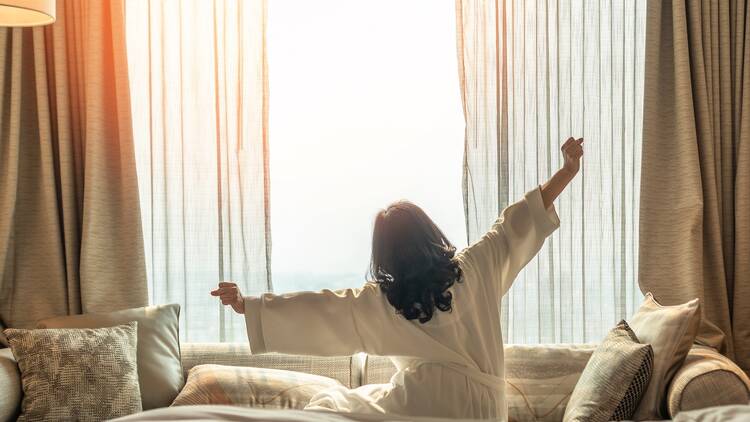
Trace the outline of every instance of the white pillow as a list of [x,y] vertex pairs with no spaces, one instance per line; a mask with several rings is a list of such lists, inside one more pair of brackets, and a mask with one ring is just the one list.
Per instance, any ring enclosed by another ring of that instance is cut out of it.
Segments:
[[650,383],[633,417],[634,420],[669,419],[666,407],[666,401],[668,386],[676,371],[680,368],[693,344],[701,322],[701,316],[699,300],[695,299],[683,304],[670,306],[665,306],[658,303],[651,293],[647,293],[643,303],[628,323],[642,344],[648,344],[652,346],[654,354],[653,370]]

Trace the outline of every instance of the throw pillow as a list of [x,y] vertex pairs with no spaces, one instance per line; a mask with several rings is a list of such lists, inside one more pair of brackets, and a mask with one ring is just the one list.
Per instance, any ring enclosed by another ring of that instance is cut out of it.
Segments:
[[322,376],[285,370],[249,367],[240,367],[206,364],[197,366],[191,369],[185,386],[172,405],[176,406],[185,405],[216,404],[263,408],[286,409],[303,409],[314,395],[326,388],[343,385],[336,380]]
[[8,339],[20,371],[23,396],[19,421],[56,421],[60,420],[99,421],[131,414],[142,411],[136,366],[136,322],[113,327],[96,329],[6,329],[4,332]]
[[178,331],[180,306],[176,304],[122,310],[106,313],[94,313],[45,319],[38,323],[38,328],[96,328],[112,326],[132,321],[138,321],[137,338],[137,361],[139,382],[141,391],[142,406],[145,410],[169,406],[184,385],[184,375],[182,370]]
[[638,338],[643,342],[651,345],[654,352],[654,367],[650,383],[633,418],[639,420],[668,419],[668,412],[666,408],[666,400],[668,387],[675,373],[680,368],[693,344],[701,322],[701,316],[699,300],[695,299],[683,304],[671,306],[663,306],[656,301],[651,293],[647,293],[643,303],[629,323]]
[[607,336],[594,352],[581,375],[572,393],[565,412],[564,421],[604,422],[613,420],[617,421],[630,419],[634,413],[651,377],[653,361],[653,351],[650,345],[639,343],[638,339],[626,322],[622,320]]

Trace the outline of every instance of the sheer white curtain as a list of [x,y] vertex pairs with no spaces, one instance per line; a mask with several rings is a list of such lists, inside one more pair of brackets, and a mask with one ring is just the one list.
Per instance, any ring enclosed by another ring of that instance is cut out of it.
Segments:
[[244,320],[222,306],[208,292],[221,279],[234,279],[246,294],[257,294],[271,289],[268,187],[267,111],[268,107],[265,40],[266,5],[264,0],[224,0],[206,1],[151,0],[126,2],[127,41],[137,165],[151,303],[180,303],[182,307],[180,326],[182,339],[186,341],[246,341]]
[[645,3],[627,0],[536,0],[457,0],[458,52],[466,126],[464,194],[469,242],[481,236],[505,206],[547,179],[560,165],[559,144],[569,136],[585,137],[585,155],[581,173],[556,204],[562,225],[518,278],[503,300],[503,330],[509,343],[597,342],[617,321],[630,316],[643,299],[637,285],[637,259],[645,23]]

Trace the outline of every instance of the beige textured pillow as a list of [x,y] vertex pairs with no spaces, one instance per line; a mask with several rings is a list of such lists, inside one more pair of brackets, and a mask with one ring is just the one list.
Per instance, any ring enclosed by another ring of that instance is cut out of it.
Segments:
[[567,405],[563,421],[599,422],[627,420],[633,415],[650,380],[653,363],[653,351],[650,345],[639,343],[638,339],[625,321],[621,321],[607,336],[592,355],[579,379]]
[[176,304],[164,305],[130,309],[106,313],[94,313],[51,318],[38,322],[38,328],[97,328],[117,325],[133,321],[138,321],[138,333],[137,360],[139,381],[141,390],[142,406],[144,410],[169,406],[184,385],[184,376],[182,371],[178,331],[180,306]]
[[185,405],[218,404],[262,408],[287,409],[303,409],[313,396],[324,389],[343,385],[336,380],[322,376],[276,369],[228,366],[208,364],[195,366],[189,373],[187,383],[172,405],[177,406]]
[[114,327],[94,329],[8,329],[4,331],[9,341],[20,371],[23,392],[22,411],[18,421],[58,421],[62,420],[99,421],[127,415],[142,411],[136,365],[137,323],[132,322]]
[[672,378],[684,361],[695,339],[700,325],[701,319],[699,300],[695,299],[683,304],[671,306],[663,306],[656,301],[651,293],[647,293],[643,303],[637,312],[630,320],[629,324],[640,341],[651,345],[654,353],[654,366],[651,381],[632,419],[639,420],[668,419],[666,404],[667,389]]

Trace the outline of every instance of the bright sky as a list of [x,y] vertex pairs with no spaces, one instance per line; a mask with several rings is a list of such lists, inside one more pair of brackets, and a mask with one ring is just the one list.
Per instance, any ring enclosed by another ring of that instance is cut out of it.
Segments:
[[368,1],[338,0],[273,0],[269,2],[268,46],[270,91],[271,216],[274,272],[329,273],[351,272],[365,274],[369,259],[372,224],[375,213],[395,200],[408,199],[423,207],[459,248],[466,245],[461,186],[461,174],[464,126],[457,72],[454,0],[390,0]]

